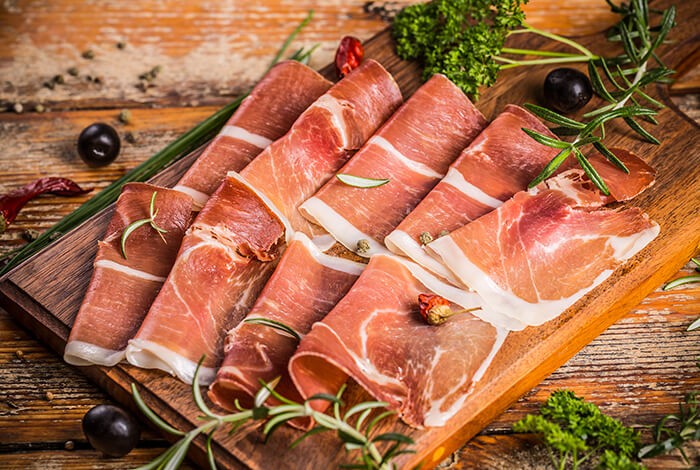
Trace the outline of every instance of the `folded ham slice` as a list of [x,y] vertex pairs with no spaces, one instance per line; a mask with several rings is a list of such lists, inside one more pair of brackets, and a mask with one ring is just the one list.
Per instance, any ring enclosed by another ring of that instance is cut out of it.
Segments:
[[557,154],[558,150],[539,144],[523,132],[521,128],[528,128],[549,136],[555,137],[535,116],[515,105],[508,105],[504,110],[472,143],[451,166],[445,177],[400,224],[385,240],[386,246],[393,252],[407,256],[425,267],[446,278],[454,281],[454,277],[444,266],[426,253],[420,235],[426,233],[434,238],[451,231],[495,209],[517,192],[525,189],[551,159]]
[[[377,399],[388,402],[391,408],[397,410],[403,420],[414,427],[442,426],[461,409],[475,381],[480,379],[505,338],[505,332],[469,313],[458,314],[440,326],[429,326],[419,314],[418,295],[422,293],[435,293],[453,302],[453,308],[470,308],[475,306],[476,297],[443,282],[414,263],[392,255],[378,254],[373,257],[350,291],[324,319],[313,326],[311,331],[301,342],[289,365],[290,375],[304,398],[319,393],[336,393],[349,375]],[[313,406],[323,406],[318,401]]]
[[[297,233],[283,255],[277,268],[246,318],[261,318],[283,323],[301,335],[308,333],[313,323],[322,319],[345,294],[366,265],[352,261],[324,254],[303,234]],[[209,395],[213,402],[226,409],[234,410],[236,399],[245,406],[252,406],[252,398],[261,387],[260,381],[270,382],[277,377],[282,378],[276,388],[283,396],[296,400],[298,396],[286,373],[288,361],[296,349],[298,342],[295,338],[279,330],[263,325],[243,322],[227,333],[224,348],[224,360],[209,391]]]
[[[249,309],[270,275],[273,264],[266,262],[276,258],[285,240],[290,240],[294,231],[304,227],[311,231],[310,226],[298,215],[297,206],[335,173],[355,149],[359,148],[400,104],[401,94],[391,75],[374,61],[367,61],[333,87],[302,114],[287,134],[270,145],[239,174],[230,173],[225,183],[230,189],[220,187],[204,207],[183,241],[176,263],[137,335],[130,343],[126,358],[134,365],[161,369],[175,374],[185,382],[191,382],[197,361],[205,353],[201,379],[202,384],[210,384],[222,357],[221,347],[226,332],[238,323]],[[177,335],[178,331],[188,333],[183,336]]]
[[222,356],[223,334],[242,319],[259,293],[275,264],[270,261],[275,259],[284,243],[285,224],[257,193],[236,174],[227,177],[192,223],[183,240],[174,265],[166,281],[134,338],[129,343],[126,356],[130,363],[143,368],[158,368],[178,376],[183,381],[191,383],[199,359],[206,354],[201,371],[201,382],[206,385],[212,381]]
[[346,185],[336,179],[332,179],[312,197],[299,207],[301,212],[308,220],[320,225],[348,249],[355,251],[359,240],[367,240],[370,249],[357,253],[366,258],[377,252],[386,251],[382,241],[411,211],[445,174],[449,165],[486,125],[486,120],[463,93],[443,75],[436,74],[411,97],[339,172],[367,178],[389,179],[389,183],[373,188],[359,188]]
[[[74,365],[84,365],[95,364],[111,366],[123,360],[128,341],[135,333],[162,285],[175,258],[180,241],[191,219],[191,198],[180,192],[143,183],[131,183],[124,186],[103,240],[99,242],[92,278],[68,339],[64,354],[64,361]],[[138,220],[149,218],[150,201],[155,191],[155,208],[159,211],[155,219],[158,226],[166,230],[161,236],[147,224],[130,233],[125,245],[127,258],[122,255],[120,244],[121,235],[128,225]]]
[[331,83],[312,69],[296,61],[284,61],[271,68],[243,101],[240,106],[219,133],[183,176],[174,188],[187,193],[194,199],[196,209],[201,208],[216,189],[229,171],[240,171],[271,143],[284,135],[303,111],[331,87]]
[[633,197],[653,182],[653,170],[628,152],[613,150],[630,170],[630,176],[618,170],[598,156],[591,161],[601,174],[605,174],[612,195],[608,197],[601,195],[584,175],[582,170],[569,170],[528,191],[520,192],[496,210],[429,244],[428,248],[440,257],[442,261],[462,282],[478,292],[482,298],[484,310],[510,316],[528,325],[539,325],[554,318],[610,276],[623,262],[636,254],[658,235],[660,227],[638,208],[608,210],[600,207],[607,202]]
[[359,149],[380,126],[399,106],[402,101],[400,90],[393,78],[380,64],[372,60],[368,60],[335,85],[302,114],[287,135],[275,142],[241,172],[243,177],[267,196],[290,221],[294,230],[301,231],[311,236],[319,233],[301,215],[297,209],[300,204],[312,195],[339,170],[355,150]]

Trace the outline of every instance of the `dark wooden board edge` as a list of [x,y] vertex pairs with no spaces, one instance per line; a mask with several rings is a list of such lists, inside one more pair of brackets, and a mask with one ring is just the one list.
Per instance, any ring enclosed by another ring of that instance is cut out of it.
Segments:
[[[675,263],[666,263],[657,270],[653,276],[649,277],[629,296],[609,305],[590,331],[595,334],[589,339],[579,336],[564,349],[552,356],[555,360],[549,363],[551,367],[542,368],[524,377],[507,390],[507,393],[490,402],[490,413],[480,413],[477,418],[443,441],[433,440],[434,444],[430,450],[430,459],[425,462],[431,465],[437,463],[478,431],[522,394],[537,384],[543,378],[557,368],[559,363],[563,363],[594,337],[614,322],[680,267],[688,257],[693,255],[700,241],[696,239],[690,241],[683,250],[673,250]],[[65,342],[68,333],[67,326],[61,323],[23,291],[8,280],[9,272],[0,285],[0,303],[8,306],[8,310],[41,339],[59,353],[63,350],[61,339]],[[115,367],[110,371],[98,367],[85,368],[85,372],[119,401],[131,404],[131,398],[128,393],[124,393],[133,377],[128,373],[128,367]],[[192,423],[171,409],[172,413],[165,413],[164,418],[174,425]],[[146,398],[148,403],[158,403],[164,410],[170,407],[160,396],[146,392]],[[236,460],[231,460],[232,456],[217,452],[221,464],[229,466],[239,464]],[[198,451],[195,456],[203,457],[202,443],[196,446]],[[497,107],[501,99],[494,99],[491,108]],[[370,41],[368,49],[377,38],[381,38],[382,33]],[[691,232],[700,232],[697,228],[690,227]],[[413,91],[409,88],[403,92],[408,95]],[[406,72],[416,74],[415,70]]]

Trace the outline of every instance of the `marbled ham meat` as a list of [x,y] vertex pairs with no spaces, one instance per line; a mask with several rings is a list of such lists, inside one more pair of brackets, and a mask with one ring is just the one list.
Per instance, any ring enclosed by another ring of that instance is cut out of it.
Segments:
[[[368,265],[350,291],[324,319],[313,326],[311,331],[301,342],[290,362],[290,375],[302,396],[307,397],[317,393],[335,393],[350,376],[378,400],[387,401],[406,423],[417,427],[442,425],[461,409],[475,381],[479,380],[505,338],[507,333],[469,313],[458,314],[441,326],[429,326],[419,314],[418,295],[422,293],[435,293],[453,302],[453,308],[473,308],[475,297],[443,282],[414,263],[392,255],[378,254],[371,258]],[[312,402],[314,406],[321,406],[321,402]]]
[[158,368],[174,374],[187,383],[191,383],[198,360],[206,354],[201,371],[201,383],[206,384],[211,382],[222,357],[224,333],[238,323],[248,311],[274,267],[274,261],[284,244],[285,226],[277,213],[265,204],[264,200],[236,174],[232,173],[227,177],[192,223],[183,240],[174,265],[134,339],[129,342],[127,360],[138,367]]
[[[183,193],[143,183],[131,183],[124,186],[103,240],[99,242],[92,278],[70,334],[64,353],[64,360],[70,364],[83,365],[97,364],[111,367],[123,360],[128,341],[136,332],[163,283],[175,258],[180,241],[191,219],[191,199]],[[125,243],[127,258],[122,255],[120,244],[121,236],[126,227],[135,221],[149,217],[149,207],[154,191],[156,194],[155,206],[158,210],[157,225],[167,231],[161,236],[147,224],[133,231]]]
[[299,213],[298,206],[312,195],[339,170],[355,150],[359,149],[402,102],[401,92],[392,76],[379,64],[372,60],[368,60],[336,84],[301,115],[288,134],[271,145],[242,171],[241,175],[270,199],[289,220],[295,231],[301,231],[311,236],[319,233]]
[[472,143],[452,165],[443,179],[400,224],[385,240],[386,246],[393,252],[407,256],[425,267],[450,280],[455,279],[444,266],[426,253],[420,239],[422,233],[426,232],[434,238],[451,231],[495,209],[517,192],[525,189],[559,150],[539,144],[523,132],[521,128],[528,128],[549,136],[555,137],[536,117],[520,107],[509,105]]
[[219,133],[183,176],[174,188],[187,193],[193,198],[196,208],[201,208],[216,189],[229,171],[240,171],[274,141],[283,136],[303,111],[331,87],[331,83],[312,69],[296,61],[284,61],[274,66],[253,89]]
[[[313,323],[322,319],[345,294],[356,280],[365,265],[345,259],[324,254],[303,234],[297,233],[282,257],[277,268],[246,318],[262,318],[280,322],[292,328],[301,335],[308,333]],[[224,347],[224,360],[210,389],[209,395],[213,402],[229,410],[234,410],[236,399],[244,406],[252,406],[252,398],[260,388],[260,381],[270,382],[277,377],[283,378],[275,389],[290,400],[299,398],[286,373],[288,362],[297,347],[297,340],[288,334],[264,325],[241,322],[227,334]]]
[[529,191],[520,192],[496,210],[427,245],[462,282],[478,292],[483,300],[483,310],[508,315],[528,325],[539,325],[557,316],[611,275],[616,268],[643,248],[659,234],[659,226],[638,208],[609,210],[600,207],[607,202],[630,199],[653,182],[654,170],[628,152],[613,150],[631,171],[628,176],[600,157],[592,158],[592,163],[606,179],[612,195],[602,196],[580,169],[572,169],[546,181]]
[[388,183],[378,187],[366,189],[349,186],[333,178],[299,208],[301,212],[308,220],[320,225],[350,250],[356,250],[358,241],[366,239],[371,249],[357,253],[366,258],[377,252],[386,251],[382,241],[408,214],[445,174],[449,165],[486,125],[486,120],[465,95],[443,75],[436,74],[414,94],[348,162],[339,172],[367,178],[389,179]]

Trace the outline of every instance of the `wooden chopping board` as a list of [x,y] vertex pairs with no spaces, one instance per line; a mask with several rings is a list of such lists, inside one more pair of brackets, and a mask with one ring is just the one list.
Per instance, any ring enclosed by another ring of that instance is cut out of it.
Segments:
[[[609,126],[610,144],[630,149],[650,162],[658,171],[657,184],[630,204],[640,207],[661,225],[661,235],[641,253],[615,272],[613,276],[557,319],[542,326],[511,334],[486,376],[478,383],[467,406],[447,427],[420,431],[412,430],[397,422],[390,425],[391,429],[411,435],[416,441],[417,454],[399,462],[408,467],[422,460],[428,465],[434,465],[477,432],[518,397],[534,386],[625,313],[674,272],[697,250],[700,239],[700,155],[698,151],[698,128],[671,108],[660,112],[658,125],[652,132],[663,141],[661,146],[655,147],[640,140],[623,125]],[[0,284],[0,303],[60,354],[90,277],[97,241],[101,236],[112,212],[106,210],[3,278]],[[283,428],[265,444],[256,430],[230,437],[219,432],[215,448],[218,462],[226,467],[246,465],[255,468],[269,468],[273,466],[326,468],[350,460],[332,434],[315,436],[294,450],[289,450],[288,445],[299,433]],[[92,367],[82,369],[121,402],[130,404],[129,383],[137,383],[147,402],[167,421],[183,430],[197,424],[198,413],[191,400],[189,387],[158,372],[140,370],[129,366],[110,368]],[[504,72],[495,86],[485,92],[476,106],[491,119],[508,103],[538,102],[537,92],[547,69],[531,68]],[[377,59],[392,72],[408,97],[420,84],[419,71],[414,65],[396,59],[389,35],[385,32],[370,40],[366,46],[367,56]],[[687,20],[674,29],[672,37],[686,39],[663,51],[668,65],[682,68],[685,59],[697,51],[698,39],[691,37],[693,24]],[[158,175],[158,183],[172,184],[191,161],[192,157]],[[580,40],[594,51],[607,51],[609,47],[602,34]],[[511,43],[513,47],[546,48],[543,40],[521,36]],[[698,16],[697,2],[682,2],[678,17],[682,20]],[[350,403],[367,398],[358,387],[351,387],[346,397]],[[652,92],[671,106],[666,87],[659,87]],[[198,441],[195,458],[202,459],[202,441]]]

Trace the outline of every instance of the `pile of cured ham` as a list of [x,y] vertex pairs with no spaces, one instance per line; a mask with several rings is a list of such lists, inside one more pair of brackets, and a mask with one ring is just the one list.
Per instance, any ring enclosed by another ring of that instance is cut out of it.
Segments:
[[[609,204],[630,199],[654,182],[654,171],[637,157],[623,150],[613,150],[630,170],[628,175],[597,156],[590,161],[610,187],[610,196],[602,195],[580,169],[564,166],[554,176],[528,191],[526,187],[558,150],[534,142],[521,129],[528,128],[555,137],[540,121],[520,107],[509,105],[489,124],[465,95],[444,76],[434,76],[404,103],[396,82],[380,64],[370,60],[334,85],[302,64],[287,61],[274,66],[173,189],[138,183],[125,185],[95,260],[93,276],[65,348],[65,361],[77,365],[114,365],[124,360],[139,367],[161,369],[191,383],[198,359],[205,355],[199,381],[210,385],[209,396],[217,404],[230,410],[236,400],[249,405],[261,382],[281,377],[278,392],[298,400],[320,392],[335,393],[351,377],[377,399],[388,402],[411,427],[442,426],[459,411],[511,331],[542,324],[561,314],[658,235],[659,227],[637,208]],[[447,300],[453,310],[467,309],[440,325],[428,325],[419,313],[419,294],[435,294]],[[148,217],[153,194],[161,234],[146,224],[131,233],[122,252],[119,239],[130,223]],[[389,180],[385,185],[367,188],[349,186],[334,177],[338,174]],[[323,253],[336,241],[370,261],[366,264]],[[298,333],[301,339],[263,324],[243,321],[246,317],[281,321]]]

